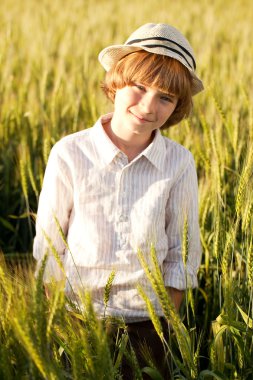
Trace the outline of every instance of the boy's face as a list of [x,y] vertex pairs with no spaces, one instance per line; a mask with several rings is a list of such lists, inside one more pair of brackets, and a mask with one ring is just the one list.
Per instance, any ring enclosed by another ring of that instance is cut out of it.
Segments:
[[169,94],[166,94],[154,88],[143,85],[139,83],[136,83],[130,86],[126,86],[116,91],[114,106],[115,107],[114,118],[120,121],[120,127],[122,132],[136,134],[145,136],[149,138],[154,130],[159,129],[169,118],[175,109],[178,101],[177,97]]

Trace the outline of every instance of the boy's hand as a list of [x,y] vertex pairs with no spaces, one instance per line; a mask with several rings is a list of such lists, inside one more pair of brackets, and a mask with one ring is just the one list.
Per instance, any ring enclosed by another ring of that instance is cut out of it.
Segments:
[[58,292],[64,291],[65,285],[65,281],[56,281],[58,282],[54,282],[44,283],[44,291],[47,298],[47,299],[52,298],[52,296],[56,294]]
[[48,284],[44,285],[44,288],[45,294],[48,300],[50,298],[52,294],[52,289],[51,291],[50,286],[51,285]]
[[179,312],[180,306],[182,302],[184,295],[184,291],[176,289],[177,288],[169,287],[167,290],[174,304],[177,311]]

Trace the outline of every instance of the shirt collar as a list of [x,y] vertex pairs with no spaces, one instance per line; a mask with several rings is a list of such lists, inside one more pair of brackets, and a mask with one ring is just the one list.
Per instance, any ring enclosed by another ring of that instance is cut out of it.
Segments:
[[146,157],[157,169],[161,171],[164,170],[164,164],[166,153],[166,148],[165,141],[162,135],[161,134],[160,130],[156,130],[154,138],[150,145],[142,152],[142,155]]
[[102,124],[107,122],[107,121],[111,120],[113,114],[109,113],[100,117],[96,123],[91,131],[92,138],[93,142],[93,146],[95,147],[97,156],[99,159],[101,168],[102,167],[104,167],[110,164],[120,151],[113,143],[108,136],[105,131]]
[[[110,164],[117,155],[121,152],[120,149],[115,146],[106,133],[104,129],[102,124],[107,122],[112,119],[113,113],[111,113],[101,116],[95,124],[92,130],[92,135],[93,143],[100,161],[100,166],[104,167]],[[166,153],[166,148],[164,139],[161,134],[160,130],[156,130],[154,138],[150,145],[142,152],[140,154],[134,161],[138,159],[142,156],[146,157],[157,169],[162,171],[164,168],[164,164]]]

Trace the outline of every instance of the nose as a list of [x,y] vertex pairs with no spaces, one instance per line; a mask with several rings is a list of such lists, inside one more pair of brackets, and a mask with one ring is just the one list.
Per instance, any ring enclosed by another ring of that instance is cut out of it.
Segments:
[[156,98],[155,97],[153,94],[147,92],[143,95],[140,103],[142,111],[148,114],[153,113],[154,113],[155,109]]

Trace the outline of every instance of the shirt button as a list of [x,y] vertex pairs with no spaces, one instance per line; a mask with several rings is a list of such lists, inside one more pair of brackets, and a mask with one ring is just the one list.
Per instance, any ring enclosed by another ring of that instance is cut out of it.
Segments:
[[119,221],[122,222],[127,221],[127,219],[128,219],[126,215],[120,215],[119,217]]
[[122,248],[126,247],[127,245],[127,239],[123,237],[120,239],[120,244]]

